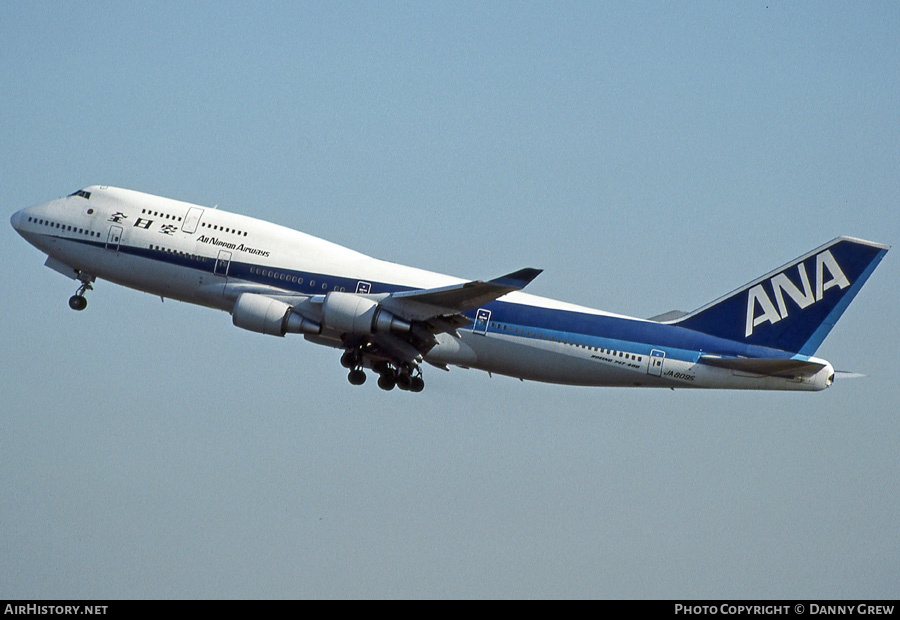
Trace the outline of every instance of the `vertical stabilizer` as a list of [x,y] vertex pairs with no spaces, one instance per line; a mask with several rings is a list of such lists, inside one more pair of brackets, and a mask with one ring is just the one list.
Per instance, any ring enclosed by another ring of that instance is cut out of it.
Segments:
[[889,246],[847,237],[840,237],[715,301],[670,323],[707,334],[735,341],[809,355],[814,353],[888,250]]

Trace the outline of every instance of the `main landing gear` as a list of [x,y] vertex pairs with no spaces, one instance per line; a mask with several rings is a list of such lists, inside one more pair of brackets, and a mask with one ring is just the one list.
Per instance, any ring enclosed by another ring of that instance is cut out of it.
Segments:
[[412,366],[409,364],[403,364],[395,366],[386,362],[381,362],[372,366],[373,368],[379,374],[378,385],[381,389],[388,391],[396,387],[402,391],[421,392],[424,388],[424,381],[421,374],[421,370],[416,366]]
[[361,348],[356,349],[347,349],[343,354],[341,358],[341,365],[349,369],[348,380],[352,385],[362,385],[366,380],[366,376],[362,368],[362,362],[363,358]]
[[[372,368],[379,376],[377,383],[381,389],[389,391],[396,387],[404,391],[421,392],[424,388],[424,381],[420,370],[417,365],[413,365],[408,363],[394,364],[384,361],[372,363]],[[352,385],[362,385],[366,380],[366,373],[362,370],[363,356],[361,349],[347,349],[341,357],[341,365],[349,369],[348,380]]]
[[87,307],[87,300],[84,296],[84,293],[89,290],[94,290],[90,282],[93,278],[90,280],[78,276],[82,283],[75,295],[69,298],[69,307],[74,310],[81,311]]

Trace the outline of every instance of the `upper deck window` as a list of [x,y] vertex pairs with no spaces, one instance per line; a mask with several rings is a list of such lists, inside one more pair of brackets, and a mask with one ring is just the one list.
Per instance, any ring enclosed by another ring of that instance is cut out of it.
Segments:
[[69,197],[76,196],[82,197],[89,200],[91,196],[91,193],[84,190],[79,190],[69,195]]

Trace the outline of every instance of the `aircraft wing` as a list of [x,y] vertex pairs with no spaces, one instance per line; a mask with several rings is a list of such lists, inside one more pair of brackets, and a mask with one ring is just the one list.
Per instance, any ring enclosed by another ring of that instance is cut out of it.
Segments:
[[[447,318],[476,308],[514,291],[522,289],[539,275],[543,270],[526,268],[488,281],[478,280],[445,287],[394,293],[380,301],[380,306],[408,320],[425,321],[439,317]],[[462,324],[470,322],[466,318]]]
[[813,375],[825,367],[825,364],[816,362],[791,359],[769,358],[729,358],[710,355],[702,355],[699,362],[721,368],[760,375],[788,377]]
[[[384,360],[396,363],[418,360],[437,344],[439,334],[448,333],[459,339],[458,329],[473,322],[462,313],[472,310],[514,291],[522,289],[541,273],[540,269],[527,268],[487,281],[478,280],[437,288],[405,291],[384,295],[366,296],[383,309],[408,323],[407,329],[369,334],[365,333],[347,333],[342,335],[343,345],[346,349],[357,348],[364,349],[364,355],[375,363]],[[327,302],[324,294],[292,305],[302,315],[306,309],[317,320],[321,319],[321,310],[312,309]]]
[[379,334],[364,337],[369,343],[369,355],[373,357],[382,356],[387,359],[408,361],[422,356],[438,343],[437,334],[448,333],[458,338],[458,329],[472,323],[463,313],[481,306],[509,293],[523,288],[541,273],[539,269],[527,268],[487,281],[479,280],[443,287],[394,293],[379,300],[378,306],[412,323],[408,333],[403,334]]

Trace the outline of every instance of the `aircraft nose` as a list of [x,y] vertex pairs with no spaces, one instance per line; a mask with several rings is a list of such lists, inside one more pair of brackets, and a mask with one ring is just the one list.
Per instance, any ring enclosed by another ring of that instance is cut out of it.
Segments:
[[18,232],[20,228],[20,222],[23,217],[23,213],[24,209],[16,212],[12,215],[10,220],[13,227]]

